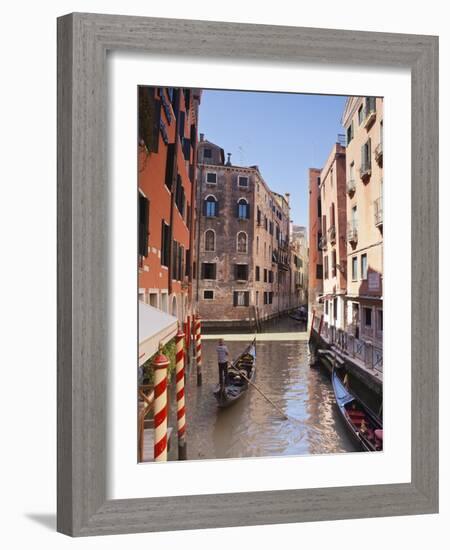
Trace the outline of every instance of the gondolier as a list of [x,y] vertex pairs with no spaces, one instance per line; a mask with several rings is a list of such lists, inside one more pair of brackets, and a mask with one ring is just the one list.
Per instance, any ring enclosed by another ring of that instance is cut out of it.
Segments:
[[245,349],[235,360],[228,365],[229,353],[221,338],[217,347],[217,351],[219,368],[219,383],[212,392],[217,400],[219,408],[224,408],[229,406],[243,396],[247,391],[255,376],[256,366],[256,344],[255,340],[249,345]]
[[224,339],[219,339],[218,345],[216,351],[217,351],[217,355],[219,371],[219,382],[220,390],[223,391],[226,381],[229,352],[227,347],[224,343]]

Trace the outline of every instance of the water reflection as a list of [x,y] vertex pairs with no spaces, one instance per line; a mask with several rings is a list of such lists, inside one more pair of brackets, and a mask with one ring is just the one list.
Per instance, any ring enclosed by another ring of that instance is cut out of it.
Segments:
[[[218,409],[212,390],[218,379],[218,372],[215,356],[216,340],[203,341],[203,385],[198,389],[194,370],[188,374],[186,390],[187,398],[187,444],[189,459],[254,457],[338,453],[358,450],[346,431],[335,405],[333,392],[329,376],[321,370],[309,368],[307,342],[297,341],[283,341],[257,342],[257,372],[255,382],[288,416],[287,421],[252,387],[241,400],[226,409]],[[232,357],[237,356],[245,346],[245,342],[227,342]],[[170,453],[170,459],[176,459],[176,437]]]

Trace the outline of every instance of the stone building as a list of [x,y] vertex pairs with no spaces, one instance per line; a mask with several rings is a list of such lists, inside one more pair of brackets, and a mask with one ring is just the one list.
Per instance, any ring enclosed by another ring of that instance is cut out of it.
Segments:
[[383,331],[383,206],[382,202],[383,172],[383,98],[367,97],[348,97],[342,119],[342,123],[347,132],[346,164],[347,172],[347,260],[348,270],[347,293],[347,330],[355,337],[381,346]]
[[291,295],[293,299],[291,306],[293,308],[303,305],[308,308],[308,273],[309,269],[308,260],[308,249],[307,232],[306,227],[297,225],[292,225],[291,232]]
[[319,300],[323,293],[323,262],[321,245],[320,244],[322,237],[321,221],[322,217],[322,207],[320,189],[320,181],[321,169],[315,168],[309,168],[309,254],[308,277],[308,290],[309,312],[310,317],[314,310],[319,314],[322,313],[322,304]]
[[261,321],[275,316],[287,309],[290,301],[289,282],[289,219],[290,211],[288,198],[273,193],[263,179],[257,166],[244,167],[232,165],[229,154],[226,162],[223,148],[206,140],[201,133],[198,148],[197,207],[198,219],[197,223],[196,278],[195,298],[198,303],[198,310],[206,327],[222,327],[228,324],[234,327],[254,327]]
[[185,321],[192,309],[192,251],[194,239],[194,210],[198,109],[200,101],[201,91],[195,89],[139,87],[138,184],[139,241],[138,259],[139,267],[139,300],[177,317],[179,321]]
[[321,173],[320,180],[320,189],[322,210],[321,229],[322,236],[320,242],[323,264],[323,295],[321,299],[323,304],[324,322],[333,327],[344,330],[345,326],[345,298],[347,287],[347,252],[346,235],[347,231],[346,176],[346,149],[339,143],[335,143]]

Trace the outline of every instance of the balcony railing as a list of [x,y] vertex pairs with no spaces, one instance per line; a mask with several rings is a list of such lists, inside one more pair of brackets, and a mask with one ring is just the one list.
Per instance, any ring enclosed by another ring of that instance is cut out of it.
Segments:
[[347,240],[352,244],[356,244],[358,240],[358,232],[357,223],[355,222],[349,222],[347,226]]
[[328,233],[330,244],[335,244],[336,242],[336,229],[334,225],[333,225],[329,228]]
[[356,188],[356,183],[354,179],[351,179],[347,181],[347,192],[350,196],[351,195],[355,192]]
[[381,166],[382,166],[383,154],[383,144],[384,143],[380,142],[375,149],[375,159],[377,163]]
[[383,225],[383,206],[381,197],[374,201],[374,217],[375,227],[379,227]]

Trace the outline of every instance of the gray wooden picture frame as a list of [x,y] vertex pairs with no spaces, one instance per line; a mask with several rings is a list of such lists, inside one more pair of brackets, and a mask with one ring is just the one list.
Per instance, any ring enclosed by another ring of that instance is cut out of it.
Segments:
[[[438,37],[380,33],[75,13],[58,18],[58,480],[57,531],[75,536],[267,524],[429,513],[438,512]],[[107,428],[106,397],[108,346],[108,191],[106,145],[106,53],[112,50],[130,50],[155,54],[280,61],[410,68],[412,75],[412,384],[412,483],[118,500],[107,500],[106,441]]]

